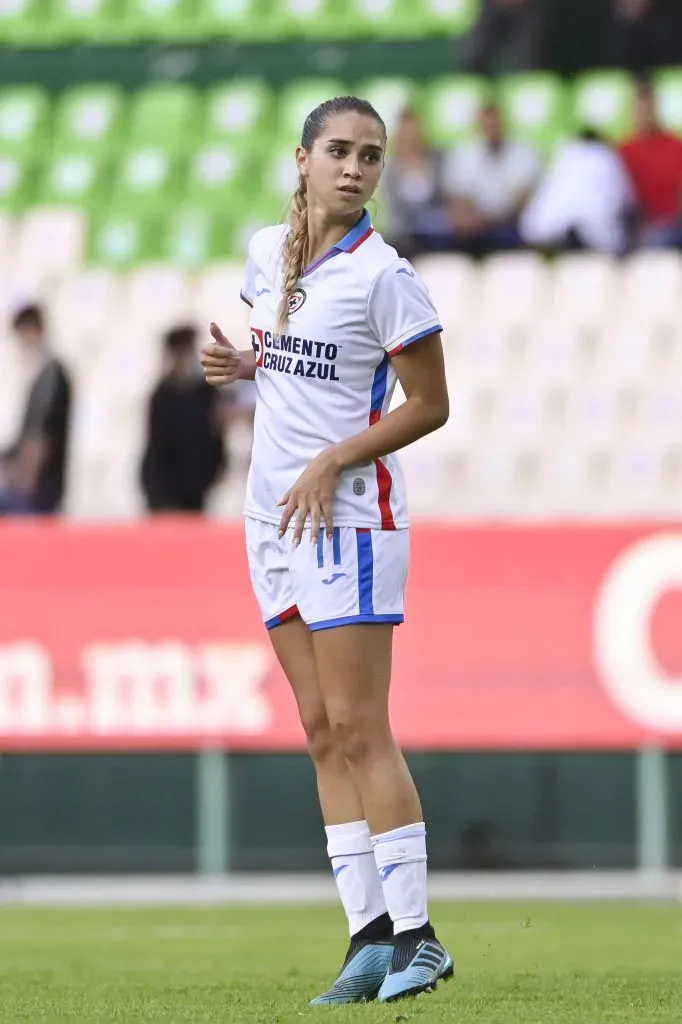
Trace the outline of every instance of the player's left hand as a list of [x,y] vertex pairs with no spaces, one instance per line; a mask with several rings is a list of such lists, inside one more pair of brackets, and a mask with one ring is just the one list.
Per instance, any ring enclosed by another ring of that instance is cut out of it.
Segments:
[[334,449],[330,448],[318,455],[308,466],[295,483],[286,493],[277,505],[284,506],[279,528],[279,537],[283,536],[287,529],[291,520],[295,515],[294,546],[300,544],[307,519],[310,517],[311,529],[311,543],[317,543],[323,517],[327,536],[331,539],[333,535],[333,498],[340,471],[334,455]]

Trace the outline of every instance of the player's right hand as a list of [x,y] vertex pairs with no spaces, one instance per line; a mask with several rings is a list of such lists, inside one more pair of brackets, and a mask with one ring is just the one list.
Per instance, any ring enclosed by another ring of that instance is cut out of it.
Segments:
[[205,373],[205,378],[208,383],[216,387],[233,383],[240,379],[242,359],[240,354],[225,336],[216,323],[210,323],[210,331],[213,341],[202,347],[200,361]]

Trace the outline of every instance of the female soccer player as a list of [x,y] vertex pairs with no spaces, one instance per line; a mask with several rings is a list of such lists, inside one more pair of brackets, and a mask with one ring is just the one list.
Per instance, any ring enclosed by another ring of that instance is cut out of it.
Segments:
[[[253,451],[245,505],[247,549],[253,585],[275,652],[292,686],[315,769],[331,864],[349,924],[351,943],[339,976],[330,990],[312,1001],[316,1004],[395,999],[428,990],[453,973],[453,959],[437,940],[427,914],[425,825],[416,788],[389,725],[388,703],[393,628],[401,623],[410,544],[404,482],[394,452],[443,425],[449,413],[438,317],[426,288],[409,265],[373,230],[365,205],[380,182],[386,144],[385,124],[370,104],[352,96],[322,102],[306,119],[296,155],[300,183],[290,203],[289,224],[262,229],[251,240],[242,297],[251,307],[251,352],[237,352],[214,323],[201,359],[208,382],[218,386],[256,377],[257,399]],[[407,400],[388,413],[396,378],[401,384]]]

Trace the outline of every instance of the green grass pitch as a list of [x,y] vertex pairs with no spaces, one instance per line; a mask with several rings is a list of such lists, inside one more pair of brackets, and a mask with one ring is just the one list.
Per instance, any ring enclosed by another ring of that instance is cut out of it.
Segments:
[[223,1024],[299,1024],[304,1021],[477,1024],[678,1024],[682,1019],[682,908],[666,905],[449,903],[432,906],[432,919],[458,964],[455,979],[431,994],[394,1004],[309,1008],[307,1001],[330,983],[345,951],[347,936],[339,909],[332,906],[100,909],[0,908],[0,1022],[124,1022],[128,1024],[159,1022],[219,1022]]

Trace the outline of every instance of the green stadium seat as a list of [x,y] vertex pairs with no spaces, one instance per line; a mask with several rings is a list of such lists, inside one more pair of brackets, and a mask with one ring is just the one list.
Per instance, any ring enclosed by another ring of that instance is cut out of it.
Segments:
[[282,90],[277,121],[279,137],[294,147],[300,140],[304,122],[309,113],[322,102],[330,98],[348,93],[348,89],[342,82],[335,79],[317,78],[296,80]]
[[0,90],[0,154],[31,152],[34,156],[36,151],[44,150],[47,140],[46,128],[49,108],[49,100],[46,91],[37,86],[17,86]]
[[277,32],[273,24],[273,0],[196,0],[196,16],[197,29],[202,38],[227,38],[242,41],[259,41],[271,39]]
[[424,31],[419,19],[420,14],[416,0],[346,0],[351,12],[350,16],[355,28],[355,34],[363,37],[400,38],[418,38]]
[[54,113],[55,137],[55,145],[61,149],[73,149],[103,153],[110,151],[119,140],[124,106],[123,94],[119,87],[111,85],[94,85],[78,87],[65,92],[57,103]]
[[267,203],[267,207],[276,213],[275,220],[280,218],[298,184],[299,177],[295,159],[294,149],[289,145],[284,144],[272,148],[268,154],[260,189],[260,193]]
[[282,205],[276,197],[263,195],[251,206],[240,213],[235,219],[232,236],[232,251],[230,255],[243,259],[248,251],[248,244],[255,233],[263,227],[285,222],[287,212],[286,207]]
[[124,153],[114,175],[112,191],[118,208],[134,213],[145,211],[159,212],[170,207],[177,200],[179,192],[177,161],[163,148],[152,146],[132,147]]
[[36,195],[36,203],[54,206],[70,206],[85,209],[92,208],[101,195],[104,184],[103,167],[102,162],[94,153],[82,152],[58,152],[48,161],[39,180]]
[[366,80],[358,84],[356,90],[358,95],[371,103],[385,122],[389,134],[394,130],[400,115],[407,105],[419,110],[420,104],[420,92],[412,79],[395,77],[397,78],[378,78]]
[[476,135],[476,119],[481,106],[492,97],[492,87],[486,79],[471,75],[444,76],[429,82],[424,91],[423,112],[426,134],[434,145],[445,147],[470,139]]
[[203,268],[209,262],[226,258],[235,254],[234,229],[234,221],[229,215],[217,216],[215,209],[207,209],[201,206],[188,205],[182,207],[169,218],[164,237],[164,249],[163,258],[171,264],[192,270]]
[[125,25],[131,39],[143,41],[159,40],[166,41],[190,41],[201,36],[200,28],[197,24],[196,12],[197,0],[127,0],[127,11],[125,19]]
[[137,216],[125,210],[119,212],[112,209],[91,219],[87,245],[86,261],[89,265],[118,270],[126,270],[140,263],[152,261],[160,256],[160,241],[163,222],[159,219],[146,216]]
[[272,110],[272,95],[266,84],[259,78],[243,78],[216,86],[206,93],[205,120],[202,136],[208,141],[228,141],[243,148],[253,147],[256,140],[265,136],[265,131],[270,126]]
[[188,171],[185,198],[189,203],[197,203],[205,207],[220,210],[227,206],[243,202],[244,196],[253,190],[253,178],[250,174],[251,167],[242,148],[235,147],[228,142],[205,143],[191,158]]
[[634,83],[630,75],[622,70],[587,72],[579,76],[573,87],[573,115],[575,123],[578,128],[588,127],[598,131],[610,139],[616,141],[622,140],[631,133],[633,124]]
[[660,120],[664,127],[673,132],[682,135],[682,69],[674,68],[668,68],[659,70],[655,77],[655,83],[659,114]]
[[20,212],[30,205],[34,196],[35,173],[32,164],[22,156],[10,154],[0,154],[0,213],[15,213]]
[[176,84],[150,86],[137,92],[131,104],[129,140],[131,144],[162,147],[170,153],[189,152],[194,145],[201,125],[201,111],[198,94],[190,86]]
[[126,30],[126,21],[121,8],[120,0],[51,0],[48,28],[52,44],[65,44],[77,42],[125,42],[131,38]]
[[421,34],[435,36],[444,35],[448,37],[456,37],[464,35],[470,31],[476,23],[480,8],[480,0],[413,0],[414,7],[417,13]]
[[6,44],[18,46],[42,46],[48,41],[47,28],[47,22],[48,0],[14,0],[10,3],[0,3],[0,44]]
[[270,29],[277,38],[337,39],[346,37],[351,30],[348,17],[348,0],[307,0],[276,0],[273,6]]
[[565,138],[571,129],[568,120],[568,101],[562,80],[554,74],[539,72],[511,75],[501,80],[498,89],[498,96],[507,128],[511,137],[530,143],[545,154],[549,154],[558,142]]

